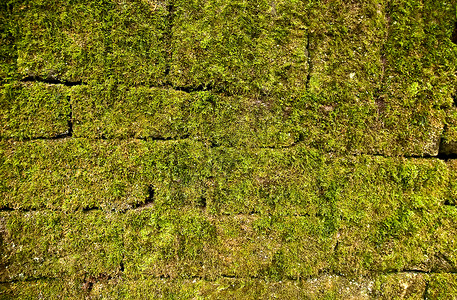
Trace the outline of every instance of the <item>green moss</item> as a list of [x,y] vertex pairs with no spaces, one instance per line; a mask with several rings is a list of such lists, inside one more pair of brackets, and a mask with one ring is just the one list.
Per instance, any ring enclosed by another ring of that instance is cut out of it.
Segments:
[[18,55],[18,72],[23,76],[33,76],[70,81],[87,81],[94,80],[101,81],[113,77],[132,84],[164,83],[165,65],[165,44],[163,35],[166,27],[166,1],[128,1],[120,3],[109,1],[74,1],[70,5],[63,1],[55,0],[37,1],[15,1],[9,5],[12,7],[11,19],[18,21],[19,29],[15,36]]
[[259,146],[276,146],[289,145],[294,142],[293,126],[279,106],[272,107],[266,110],[267,103],[259,102],[252,104],[249,99],[238,97],[231,97],[206,91],[188,93],[171,89],[159,88],[136,87],[132,88],[115,81],[111,81],[104,84],[75,87],[72,91],[72,100],[74,112],[74,132],[76,137],[89,137],[124,138],[137,137],[149,139],[176,139],[186,137],[199,140],[207,144],[220,145],[241,145],[250,147]]
[[441,152],[445,154],[450,154],[455,153],[456,144],[457,140],[457,110],[454,108],[452,108],[447,111],[446,122],[446,126],[444,131],[443,132],[443,137],[441,145]]
[[327,105],[340,105],[344,103],[349,103],[364,106],[371,104],[382,79],[382,70],[381,53],[386,34],[385,1],[366,1],[362,3],[354,3],[338,1],[334,2],[316,4],[313,8],[308,11],[309,17],[309,24],[311,59],[312,70],[310,75],[309,90],[313,93],[320,95]]
[[126,141],[122,142],[106,141],[95,141],[80,139],[63,139],[52,141],[41,140],[26,142],[2,142],[1,147],[3,162],[0,166],[1,190],[1,206],[19,209],[35,209],[44,208],[71,211],[77,209],[96,207],[108,210],[122,210],[144,202],[148,195],[148,184],[140,160],[146,149],[140,141]]
[[416,107],[426,110],[433,108],[441,108],[450,107],[452,103],[451,95],[454,94],[456,77],[455,72],[456,53],[457,48],[451,41],[452,32],[455,19],[455,3],[449,2],[429,1],[423,4],[419,1],[401,1],[389,2],[389,29],[387,43],[385,47],[386,54],[385,87],[388,102],[410,109]]
[[[255,277],[262,276],[280,278],[291,276],[315,276],[328,265],[327,259],[331,252],[332,242],[323,235],[323,224],[316,218],[294,217],[281,220],[278,218],[241,215],[235,217],[229,216],[216,218],[202,215],[200,211],[194,209],[166,210],[161,213],[156,210],[145,209],[141,211],[128,213],[125,244],[126,250],[125,265],[127,278],[144,278],[150,276],[162,276],[176,278],[186,278],[196,276],[211,279],[215,279],[222,275],[241,277]],[[284,261],[278,261],[278,253],[282,253]]]
[[[142,299],[147,298],[160,299],[263,299],[268,298],[291,299],[345,299],[349,298],[372,299],[422,299],[426,288],[425,284],[426,276],[405,274],[382,275],[371,278],[359,278],[353,281],[340,276],[324,275],[308,280],[284,280],[276,282],[262,279],[237,278],[222,278],[212,281],[200,279],[161,279],[151,278],[140,280],[129,280],[114,278],[110,280],[102,279],[94,282],[90,291],[84,289],[84,283],[73,280],[62,282],[56,280],[25,283],[16,283],[6,286],[0,285],[0,295],[7,299],[35,298],[39,295],[48,299],[59,299],[63,296],[67,299],[95,298],[108,299]],[[427,289],[431,292],[432,285]],[[427,295],[438,295],[435,293]]]
[[302,214],[320,214],[326,209],[331,210],[329,203],[334,202],[348,203],[347,212],[353,213],[349,200],[360,203],[370,202],[372,197],[389,198],[394,193],[407,197],[423,198],[429,203],[446,197],[448,174],[447,166],[438,160],[407,160],[367,156],[349,157],[327,154],[304,147],[295,147],[287,149],[255,149],[245,150],[221,148],[212,149],[214,175],[211,179],[211,187],[207,190],[208,206],[211,212],[238,213],[248,213],[253,211],[262,213],[275,212]]
[[229,214],[259,212],[259,213],[280,212],[285,213],[292,212],[296,214],[315,214],[319,208],[318,184],[315,179],[320,169],[324,167],[324,159],[320,157],[318,152],[309,149],[297,150],[262,149],[242,150],[231,148],[215,148],[211,151],[213,171],[213,177],[209,180],[206,192],[207,208],[210,213],[224,213]]
[[377,0],[355,1],[187,1],[80,1],[43,0],[39,1],[10,1],[0,7],[0,210],[0,298],[119,298],[218,299],[309,298],[313,299],[454,297],[456,258],[455,162],[432,157],[456,153],[455,97],[457,49],[450,38],[454,32],[456,1]]
[[431,299],[454,299],[457,295],[457,279],[455,274],[433,274],[430,278],[429,286],[428,287],[426,296]]
[[[309,276],[327,268],[347,273],[362,274],[375,270],[407,269],[418,264],[426,264],[426,269],[447,268],[426,258],[452,249],[453,244],[442,235],[454,234],[449,227],[454,217],[442,206],[448,192],[448,169],[440,160],[408,160],[363,156],[356,158],[334,157],[305,149],[228,151],[221,149],[209,151],[202,144],[191,142],[99,142],[95,144],[82,140],[56,142],[40,141],[15,144],[5,142],[4,155],[4,205],[25,208],[47,207],[65,209],[94,206],[119,209],[143,202],[147,197],[147,183],[152,184],[154,189],[155,218],[164,218],[168,208],[188,207],[205,208],[208,212],[229,214],[257,212],[264,216],[254,224],[261,234],[273,230],[278,241],[270,248],[267,263],[258,265],[251,256],[258,251],[253,248],[240,248],[238,256],[231,258],[235,264],[224,271],[239,274],[285,276]],[[202,251],[203,244],[194,249],[193,243],[200,243],[198,235],[188,244],[179,244],[185,227],[173,228],[186,223],[173,213],[171,224],[170,244],[158,261],[179,257],[176,251],[183,251],[183,259]],[[187,276],[202,272],[192,261],[188,271],[177,271],[172,268],[172,273]],[[325,255],[313,262],[309,262],[309,256],[320,251]],[[54,189],[65,187],[71,197],[65,197]],[[290,220],[282,218],[292,213],[305,216]],[[200,210],[191,210],[191,216],[198,217]],[[221,228],[236,227],[228,221]],[[217,262],[203,260],[217,269]],[[132,203],[121,201],[124,197],[130,198]],[[138,180],[143,180],[143,187],[137,185]],[[224,237],[224,228],[217,235]],[[227,251],[215,248],[216,253]],[[157,246],[158,241],[148,241]],[[212,276],[216,271],[206,271]],[[117,194],[113,189],[121,188]]]
[[422,274],[401,273],[397,274],[392,274],[376,276],[370,286],[370,296],[375,299],[423,299],[424,296],[428,288],[428,282],[429,276]]
[[2,84],[12,80],[12,79],[18,75],[15,74],[16,70],[17,50],[15,44],[15,35],[18,29],[17,24],[10,18],[11,14],[11,6],[6,3],[0,4],[0,84]]
[[69,90],[67,87],[60,85],[53,85],[41,83],[16,83],[4,84],[0,89],[0,138],[4,139],[11,138],[21,139],[43,137],[52,137],[69,132],[70,111]]
[[142,210],[129,212],[126,219],[125,243],[125,259],[126,277],[131,278],[136,278],[140,276],[190,277],[196,275],[201,275],[202,267],[202,258],[206,256],[205,246],[214,241],[216,232],[213,225],[197,210],[167,210],[163,211],[146,209]]
[[83,282],[66,278],[66,280],[42,280],[27,282],[20,282],[0,285],[0,299],[31,299],[41,297],[48,299],[60,299],[63,297],[66,299],[81,299],[88,294],[82,291]]
[[349,104],[339,104],[335,107],[317,103],[321,97],[305,94],[299,101],[283,100],[279,102],[259,100],[253,102],[251,98],[243,96],[229,96],[207,91],[187,93],[171,89],[148,88],[144,87],[130,88],[115,81],[99,85],[80,86],[72,89],[72,101],[74,112],[74,132],[76,137],[97,138],[124,138],[137,137],[149,139],[177,139],[186,137],[203,142],[208,145],[238,147],[281,147],[299,143],[312,146],[322,150],[343,153],[384,153],[390,155],[436,155],[445,114],[441,111],[401,113],[387,107],[385,119],[381,121],[374,104],[365,106]]
[[[365,274],[372,271],[384,271],[410,269],[420,265],[427,270],[435,269],[446,270],[453,266],[454,262],[443,263],[439,253],[446,253],[453,248],[453,241],[444,236],[453,236],[454,230],[448,227],[454,216],[449,214],[452,208],[444,206],[444,199],[448,199],[448,189],[449,171],[444,163],[439,160],[386,158],[366,156],[352,157],[340,157],[332,155],[319,156],[311,151],[298,151],[294,148],[282,151],[272,150],[233,151],[219,150],[217,156],[219,161],[214,161],[217,173],[211,180],[211,188],[207,195],[207,211],[218,214],[256,213],[273,216],[300,215],[309,216],[313,221],[307,220],[309,227],[296,226],[303,232],[310,232],[302,238],[326,242],[327,247],[320,244],[319,249],[334,248],[334,252],[326,253],[328,268],[346,274]],[[293,266],[309,255],[308,250],[299,246],[311,244],[299,240],[298,245],[285,248],[290,258],[285,258],[283,251],[278,251],[274,273],[284,274],[283,269],[290,270],[288,275],[306,276],[308,271],[304,267],[295,272]],[[286,221],[280,218],[272,223],[289,229]],[[317,239],[312,235],[319,233]]]
[[75,122],[75,136],[82,137],[128,138],[132,137],[174,139],[188,135],[191,128],[187,125],[191,123],[190,108],[193,100],[189,94],[172,90],[142,87],[132,88],[122,85],[118,86],[113,81],[104,85],[79,86],[72,90],[72,98]]
[[108,214],[101,212],[80,213],[66,214],[61,212],[46,211],[42,212],[10,212],[1,214],[5,228],[2,234],[2,264],[6,266],[0,270],[0,277],[3,282],[41,278],[56,278],[65,276],[78,278],[82,278],[104,274],[111,276],[119,271],[123,253],[123,246],[122,235],[123,221],[115,214]]
[[447,164],[449,168],[450,172],[449,185],[449,197],[445,200],[447,200],[447,204],[452,205],[456,205],[457,203],[456,201],[457,197],[457,177],[457,161],[453,160],[449,160]]
[[203,191],[211,174],[210,158],[203,144],[190,141],[174,142],[147,142],[136,140],[111,140],[63,139],[52,141],[41,140],[25,142],[6,141],[0,144],[1,153],[0,178],[1,207],[20,209],[37,209],[44,208],[71,211],[76,209],[99,208],[106,210],[125,210],[143,203],[149,198],[158,206],[171,207],[169,206],[201,205]]
[[229,92],[261,96],[269,96],[292,91],[304,91],[308,69],[306,46],[307,41],[305,28],[306,4],[295,5],[287,1],[261,1],[254,4],[241,1],[223,1],[175,1],[173,5],[174,13],[172,33],[172,58],[170,72],[170,78],[173,85],[184,87],[206,86]]
[[[447,208],[443,204],[443,200],[446,196],[448,175],[444,164],[440,161],[420,160],[410,160],[402,161],[379,159],[377,163],[366,163],[359,167],[369,172],[356,171],[350,177],[349,184],[341,191],[342,199],[338,204],[338,210],[341,214],[342,220],[338,229],[339,241],[335,254],[336,258],[334,268],[345,274],[354,272],[403,270],[413,269],[430,270],[434,269],[447,270],[435,258],[442,251],[446,252],[453,247],[451,242],[440,235],[450,229],[447,224],[455,217],[449,215]],[[377,174],[372,178],[370,174]]]
[[[227,115],[218,111],[222,124],[237,124],[238,130],[233,133],[226,127],[230,140],[216,143],[249,146],[279,146],[301,141],[328,151],[359,153],[382,153],[390,155],[437,155],[446,113],[442,110],[449,107],[454,71],[446,69],[452,63],[454,55],[449,38],[449,5],[443,3],[443,12],[426,15],[433,5],[415,9],[414,5],[402,11],[400,4],[371,1],[364,3],[337,3],[327,4],[308,2],[294,5],[274,2],[259,4],[255,6],[223,1],[219,3],[178,2],[174,7],[173,38],[180,41],[172,46],[174,52],[171,69],[171,80],[175,86],[194,87],[202,86],[231,94],[246,95],[241,101],[233,101],[238,106]],[[410,22],[418,34],[413,36],[421,43],[434,49],[423,64],[410,53],[415,40],[401,41],[411,31],[405,22]],[[288,79],[284,83],[276,76],[282,72],[284,58],[289,61],[286,73]],[[417,66],[409,59],[421,63],[422,73],[417,72]],[[408,86],[403,77],[412,77]],[[275,56],[277,47],[281,53],[281,58]],[[276,35],[281,37],[280,41],[273,42]],[[411,23],[416,17],[421,22]],[[269,65],[269,61],[275,61],[275,66]],[[295,68],[302,63],[303,70]],[[309,73],[309,89],[306,83]],[[291,47],[287,52],[283,47]],[[236,119],[231,114],[240,115]]]
[[148,148],[147,160],[145,160],[145,169],[152,184],[154,191],[154,203],[157,208],[175,208],[188,206],[199,207],[204,206],[203,195],[205,189],[208,181],[211,176],[211,158],[206,147],[201,143],[188,140],[166,142],[160,141],[147,143]]
[[378,107],[384,111],[387,106],[386,114],[401,114],[402,117],[397,119],[393,125],[387,124],[386,128],[398,128],[398,122],[407,125],[404,132],[415,132],[413,143],[419,140],[424,142],[424,152],[433,155],[438,154],[438,148],[445,121],[443,110],[449,109],[452,104],[452,99],[456,79],[454,67],[456,59],[457,49],[450,39],[455,16],[455,5],[450,3],[431,1],[424,4],[417,1],[391,1],[388,8],[388,34],[384,52],[385,66],[383,87],[377,101]]
[[[173,277],[204,276],[214,278],[221,274],[241,276],[271,276],[275,278],[313,276],[324,270],[354,275],[383,271],[415,269],[447,271],[455,266],[455,260],[447,255],[455,246],[451,237],[456,233],[452,226],[455,219],[451,206],[444,205],[449,196],[449,171],[447,165],[437,159],[408,159],[365,156],[352,157],[338,156],[298,147],[283,150],[208,148],[201,143],[191,141],[157,142],[125,141],[121,142],[70,139],[60,141],[6,142],[3,149],[3,206],[18,208],[49,208],[70,211],[79,208],[99,207],[103,209],[125,210],[152,199],[146,208],[129,212],[130,224],[139,223],[132,228],[127,227],[127,269],[131,277],[140,274],[168,275]],[[153,227],[142,236],[137,233],[148,228],[149,224]],[[229,216],[217,220],[222,215]]]

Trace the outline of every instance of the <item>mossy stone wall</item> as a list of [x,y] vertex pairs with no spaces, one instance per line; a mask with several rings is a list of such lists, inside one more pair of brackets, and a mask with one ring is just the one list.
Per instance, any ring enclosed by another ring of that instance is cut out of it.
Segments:
[[273,299],[457,299],[457,44],[457,1],[413,0],[161,0],[9,0],[0,2],[0,299]]

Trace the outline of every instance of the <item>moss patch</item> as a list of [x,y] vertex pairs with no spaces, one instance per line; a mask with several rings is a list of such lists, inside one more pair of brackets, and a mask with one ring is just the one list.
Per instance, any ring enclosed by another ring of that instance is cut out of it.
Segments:
[[0,87],[0,138],[4,139],[9,138],[23,139],[32,138],[49,138],[70,133],[69,123],[71,120],[71,112],[69,94],[69,89],[61,85],[53,85],[42,83],[16,83],[6,84]]

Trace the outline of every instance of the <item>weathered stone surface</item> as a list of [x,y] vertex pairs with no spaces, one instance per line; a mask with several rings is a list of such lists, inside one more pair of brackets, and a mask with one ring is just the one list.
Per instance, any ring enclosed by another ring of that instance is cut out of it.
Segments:
[[349,1],[287,0],[113,0],[83,1],[44,0],[36,1],[12,0],[0,3],[0,298],[137,299],[141,298],[216,299],[393,299],[456,298],[457,246],[457,145],[456,73],[457,59],[456,1],[384,0]]

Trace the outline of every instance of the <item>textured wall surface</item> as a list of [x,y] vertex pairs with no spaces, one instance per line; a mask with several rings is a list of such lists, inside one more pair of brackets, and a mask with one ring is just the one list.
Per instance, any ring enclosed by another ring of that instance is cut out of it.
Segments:
[[457,0],[95,0],[0,0],[0,299],[341,299],[457,299]]

